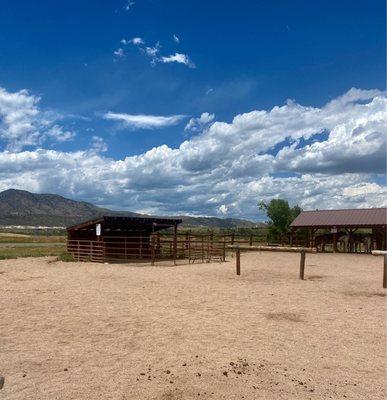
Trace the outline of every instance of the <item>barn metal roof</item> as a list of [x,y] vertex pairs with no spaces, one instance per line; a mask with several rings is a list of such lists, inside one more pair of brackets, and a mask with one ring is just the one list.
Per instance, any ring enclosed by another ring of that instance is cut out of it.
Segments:
[[291,223],[291,227],[358,227],[387,226],[387,208],[371,208],[369,209],[352,209],[328,210],[302,211],[298,217]]
[[104,224],[105,227],[115,228],[138,227],[156,227],[155,231],[156,230],[167,228],[181,223],[182,219],[164,218],[151,217],[109,216],[103,216],[98,218],[86,221],[67,228],[67,230],[75,230],[85,228],[99,223]]

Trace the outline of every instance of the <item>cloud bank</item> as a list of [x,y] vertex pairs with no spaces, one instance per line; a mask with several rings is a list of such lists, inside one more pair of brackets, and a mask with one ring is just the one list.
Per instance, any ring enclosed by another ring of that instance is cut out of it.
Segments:
[[[13,94],[2,90],[3,97],[16,100],[0,103],[2,138],[7,143],[0,153],[0,190],[12,187],[41,192],[53,192],[110,207],[157,214],[187,213],[201,215],[221,215],[256,219],[259,214],[256,202],[277,197],[285,198],[307,209],[319,208],[370,207],[385,205],[386,138],[387,100],[381,91],[353,89],[320,108],[301,105],[292,100],[268,110],[259,110],[236,115],[230,123],[215,121],[211,113],[205,113],[191,123],[198,130],[195,136],[182,142],[178,148],[171,148],[166,145],[153,148],[145,153],[116,160],[107,156],[105,140],[95,139],[90,149],[68,152],[41,148],[39,138],[45,138],[45,128],[35,123],[33,141],[37,148],[26,150],[9,144],[15,142],[13,135],[4,132],[23,132],[16,137],[28,138],[31,127],[20,122],[15,106],[23,116],[24,110],[30,110],[28,121],[40,121],[45,113],[37,107],[36,99],[25,91]],[[164,127],[179,122],[184,116],[176,115],[167,117],[108,113],[103,117],[125,124],[132,129]],[[14,117],[10,118],[7,106],[12,108]],[[201,129],[200,120],[210,122]],[[65,131],[58,125],[59,132]]]
[[14,151],[18,151],[28,146],[37,146],[49,141],[58,142],[68,141],[74,137],[74,133],[60,126],[58,122],[61,118],[61,116],[52,112],[42,112],[39,108],[40,97],[29,94],[28,90],[23,90],[13,93],[8,92],[4,89],[0,87],[0,140],[4,143],[7,150]]

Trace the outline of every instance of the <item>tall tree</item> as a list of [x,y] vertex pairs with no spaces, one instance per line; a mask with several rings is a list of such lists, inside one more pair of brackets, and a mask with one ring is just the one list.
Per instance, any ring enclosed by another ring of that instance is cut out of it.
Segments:
[[269,232],[272,239],[279,239],[282,241],[286,236],[287,238],[290,231],[290,225],[293,220],[299,215],[302,210],[298,205],[293,206],[295,207],[290,207],[288,201],[281,199],[273,199],[268,203],[261,201],[259,204],[259,208],[266,211],[267,216],[269,219]]

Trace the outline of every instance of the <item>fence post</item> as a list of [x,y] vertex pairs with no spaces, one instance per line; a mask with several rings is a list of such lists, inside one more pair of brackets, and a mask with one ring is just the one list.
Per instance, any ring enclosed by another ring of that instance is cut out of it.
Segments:
[[173,246],[173,251],[174,265],[176,265],[177,251],[177,225],[175,222],[174,229]]
[[387,287],[387,254],[385,254],[384,256],[384,260],[383,277],[383,288],[386,289]]
[[226,260],[226,238],[224,235],[223,246],[223,262],[227,261]]
[[204,263],[204,237],[202,234],[201,239],[201,249],[202,263]]
[[251,247],[253,244],[253,236],[251,233],[250,238],[250,242],[249,243]]
[[188,254],[189,264],[191,260],[191,238],[189,233],[188,236]]
[[300,267],[299,278],[300,280],[304,280],[305,261],[305,257],[306,255],[305,250],[301,250],[300,255]]
[[239,275],[240,275],[240,269],[241,265],[240,264],[240,250],[239,245],[236,250],[236,274]]
[[142,244],[143,246],[142,239],[142,231],[140,231],[140,241],[139,245],[140,243],[139,250],[139,256],[141,260],[142,258]]
[[151,244],[151,265],[154,265],[155,259],[155,237],[156,236],[152,235]]

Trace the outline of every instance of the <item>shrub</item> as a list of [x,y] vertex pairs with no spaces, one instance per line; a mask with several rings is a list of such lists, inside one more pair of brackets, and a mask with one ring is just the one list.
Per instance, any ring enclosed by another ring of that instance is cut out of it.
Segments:
[[73,262],[75,261],[73,255],[67,252],[62,252],[58,257],[58,261],[67,262]]

